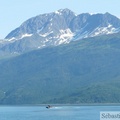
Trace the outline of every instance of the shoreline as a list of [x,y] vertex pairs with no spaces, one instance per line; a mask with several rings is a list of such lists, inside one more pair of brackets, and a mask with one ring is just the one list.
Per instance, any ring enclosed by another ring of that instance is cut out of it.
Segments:
[[74,104],[53,104],[50,103],[46,104],[11,104],[13,105],[8,104],[4,105],[0,105],[2,107],[9,107],[7,106],[16,107],[14,106],[19,107],[17,106],[22,107],[29,106],[27,107],[32,106],[45,106],[49,105],[54,106],[120,106],[120,103],[88,103]]

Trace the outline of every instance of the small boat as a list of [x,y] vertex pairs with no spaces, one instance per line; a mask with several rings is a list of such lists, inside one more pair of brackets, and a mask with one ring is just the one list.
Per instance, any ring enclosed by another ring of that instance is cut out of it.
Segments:
[[47,108],[48,109],[52,108],[53,107],[49,105],[45,107]]

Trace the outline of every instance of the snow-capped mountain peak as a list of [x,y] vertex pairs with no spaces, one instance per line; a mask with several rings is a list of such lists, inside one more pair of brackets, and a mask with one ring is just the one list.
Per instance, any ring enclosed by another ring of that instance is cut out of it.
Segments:
[[[9,44],[11,45],[7,44],[7,49],[12,45],[12,49],[15,49],[12,51],[19,52],[23,51],[27,49],[33,49],[45,47],[52,45],[58,45],[68,43],[73,40],[78,40],[84,38],[98,36],[108,34],[112,34],[120,31],[120,19],[114,16],[109,13],[102,14],[100,13],[94,14],[84,13],[77,15],[73,12],[70,10],[66,8],[67,9],[61,9],[51,13],[42,14],[34,17],[27,20],[23,23],[17,28],[8,34],[5,39],[7,39]],[[6,46],[6,45],[4,45],[4,50]]]

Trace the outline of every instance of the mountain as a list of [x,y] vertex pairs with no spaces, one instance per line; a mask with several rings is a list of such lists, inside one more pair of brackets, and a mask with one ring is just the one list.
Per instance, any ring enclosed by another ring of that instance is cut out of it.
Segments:
[[81,40],[79,39],[85,38],[99,36],[103,35],[116,33],[120,31],[120,19],[114,16],[109,13],[102,14],[98,13],[99,14],[93,14],[85,13],[77,15],[75,13],[68,9],[61,9],[51,13],[42,14],[34,17],[27,20],[23,23],[17,28],[9,33],[5,38],[5,40],[0,41],[0,51],[13,54],[23,53],[29,51],[36,49],[38,49],[50,46],[57,46],[61,44],[64,44],[69,43],[72,41]]
[[77,15],[69,9],[62,9],[57,11],[36,16],[27,20],[21,25],[17,28],[8,34],[4,40],[0,40],[0,104],[31,104],[54,103],[73,103],[77,104],[82,103],[120,103],[120,61],[120,19],[114,16],[109,13],[101,14],[94,14],[84,13]]
[[30,104],[53,103],[110,103],[119,103],[120,101],[120,61],[119,63],[120,57],[120,35],[118,32],[117,34],[105,35],[106,36],[93,37],[71,42],[69,44],[65,44],[54,47],[55,46],[50,46],[46,48],[40,49],[35,50],[15,57],[0,61],[0,104]]

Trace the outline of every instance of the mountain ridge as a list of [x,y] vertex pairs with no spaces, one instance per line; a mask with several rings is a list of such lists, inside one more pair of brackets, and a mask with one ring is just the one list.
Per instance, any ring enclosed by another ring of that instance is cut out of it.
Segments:
[[76,15],[74,12],[66,8],[67,9],[61,9],[54,12],[49,13],[41,14],[37,16],[30,18],[24,22],[17,28],[10,32],[5,38],[6,40],[1,41],[0,46],[0,50],[4,52],[7,52],[11,54],[20,54],[34,49],[38,49],[50,46],[58,46],[56,45],[71,43],[69,42],[79,40],[81,39],[90,37],[101,36],[103,35],[116,33],[120,31],[120,19],[109,13],[101,14],[103,13],[94,14],[84,13]]

